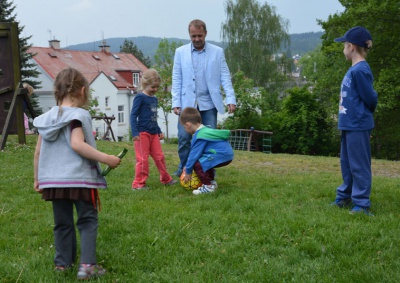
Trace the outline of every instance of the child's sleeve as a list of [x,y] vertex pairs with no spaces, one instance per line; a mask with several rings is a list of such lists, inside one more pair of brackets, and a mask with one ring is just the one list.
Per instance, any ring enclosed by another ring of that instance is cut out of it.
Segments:
[[363,71],[360,71],[355,73],[354,77],[360,97],[369,110],[373,113],[374,112],[377,105],[378,99],[377,93],[376,92],[373,87],[373,80],[372,75]]
[[140,96],[136,96],[133,101],[133,103],[130,116],[130,121],[132,137],[139,136],[138,125],[138,121],[137,121],[139,114],[141,103],[141,98]]
[[79,120],[72,120],[71,123],[71,131],[76,128],[81,127],[82,127],[82,122]]
[[207,141],[203,140],[197,140],[192,144],[191,149],[185,166],[186,168],[186,174],[192,174],[194,164],[199,160],[203,153],[205,147],[207,143]]

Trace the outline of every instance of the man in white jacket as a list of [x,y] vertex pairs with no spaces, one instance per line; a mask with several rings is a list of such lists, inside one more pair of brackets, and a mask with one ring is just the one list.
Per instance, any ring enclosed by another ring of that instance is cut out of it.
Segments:
[[[234,90],[232,85],[230,73],[225,58],[224,52],[222,48],[206,42],[205,38],[207,34],[206,24],[203,21],[195,19],[189,23],[189,32],[191,43],[187,44],[176,49],[172,77],[172,107],[175,114],[179,115],[184,108],[189,107],[194,107],[198,109],[201,115],[203,124],[212,128],[217,128],[217,113],[224,114],[225,110],[221,89],[221,85],[224,90],[229,113],[233,113],[236,108],[236,102]],[[178,121],[178,153],[180,160],[180,164],[178,170],[173,174],[180,176],[186,163],[190,148],[191,135],[187,133]]]

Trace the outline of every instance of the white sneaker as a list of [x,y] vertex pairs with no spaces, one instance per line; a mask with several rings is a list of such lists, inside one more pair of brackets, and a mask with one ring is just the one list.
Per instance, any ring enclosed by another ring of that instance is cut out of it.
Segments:
[[215,189],[218,188],[217,182],[214,180],[212,180],[211,183],[211,185],[213,185]]
[[211,193],[215,191],[215,189],[214,185],[202,185],[202,186],[195,190],[193,190],[193,194],[196,195],[202,194]]

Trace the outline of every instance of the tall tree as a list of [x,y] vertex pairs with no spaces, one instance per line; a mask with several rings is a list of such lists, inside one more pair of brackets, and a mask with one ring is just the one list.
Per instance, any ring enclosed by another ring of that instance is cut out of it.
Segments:
[[223,127],[229,129],[250,129],[252,126],[256,129],[261,129],[261,117],[260,100],[261,96],[264,91],[263,87],[255,89],[254,84],[252,79],[246,77],[242,71],[238,71],[233,77],[233,87],[235,92],[236,98],[236,103],[237,108],[233,115],[226,118],[223,124]]
[[172,73],[174,58],[175,49],[183,44],[180,41],[179,43],[174,41],[170,42],[164,37],[160,42],[157,49],[154,57],[155,65],[154,67],[157,69],[159,74],[161,78],[161,84],[157,93],[157,96],[159,101],[159,105],[163,110],[166,127],[166,141],[170,140],[169,139],[169,125],[168,116],[171,112],[172,108],[172,96],[170,91],[170,87],[172,83]]
[[[35,64],[31,63],[31,60],[34,54],[28,53],[29,48],[33,45],[28,43],[31,36],[23,37],[21,35],[24,29],[24,26],[20,25],[16,17],[17,16],[14,12],[16,7],[12,1],[4,0],[0,0],[0,22],[17,22],[18,24],[19,44],[21,72],[21,78],[22,82],[25,82],[32,86],[35,89],[40,87],[41,82],[34,80],[39,76],[39,72],[34,69]],[[32,105],[35,110],[37,115],[41,114],[36,94],[34,92],[30,97],[30,101]],[[26,113],[29,115],[31,113]]]
[[125,39],[122,46],[120,46],[120,52],[128,53],[132,54],[147,67],[150,68],[151,64],[152,66],[152,61],[150,57],[149,56],[145,57],[143,53],[132,40],[129,40]]
[[262,5],[255,0],[227,0],[225,6],[227,18],[225,22],[222,26],[222,34],[223,40],[227,45],[226,51],[228,64],[232,72],[242,71],[253,80],[255,85],[268,88],[278,80],[277,76],[282,75],[282,68],[286,69],[275,56],[281,48],[281,46],[289,43],[289,38],[287,32],[288,22],[280,17],[276,12],[275,7],[271,6],[266,3]]

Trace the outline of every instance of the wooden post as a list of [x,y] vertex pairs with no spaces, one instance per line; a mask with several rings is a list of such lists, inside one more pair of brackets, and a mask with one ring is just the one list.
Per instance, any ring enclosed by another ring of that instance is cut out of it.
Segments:
[[251,151],[251,145],[253,138],[254,131],[254,127],[251,127],[250,130],[250,135],[248,141],[247,147],[247,151]]
[[25,144],[26,141],[24,125],[23,104],[23,97],[19,94],[21,75],[18,29],[18,25],[15,21],[11,23],[0,23],[0,33],[2,52],[0,52],[1,58],[1,64],[5,63],[5,66],[1,66],[1,75],[0,80],[1,90],[1,94],[5,94],[14,91],[11,104],[3,129],[0,145],[0,149],[3,150],[13,119],[16,118],[18,138],[20,144]]
[[105,113],[104,116],[92,116],[92,119],[100,120],[104,120],[105,124],[106,122],[107,127],[106,131],[105,131],[103,136],[102,139],[105,140],[108,133],[111,132],[112,138],[115,142],[116,141],[111,125],[112,121],[116,119],[115,118],[114,116],[107,116]]

